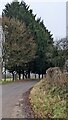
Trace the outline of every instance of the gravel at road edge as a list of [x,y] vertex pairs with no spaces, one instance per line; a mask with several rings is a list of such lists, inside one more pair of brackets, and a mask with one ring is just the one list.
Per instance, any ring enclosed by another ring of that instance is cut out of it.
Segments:
[[17,104],[16,102],[15,108],[14,106],[13,112],[11,116],[11,118],[35,118],[34,112],[32,110],[29,98],[30,90],[32,89],[30,89],[22,95],[22,99],[19,100]]

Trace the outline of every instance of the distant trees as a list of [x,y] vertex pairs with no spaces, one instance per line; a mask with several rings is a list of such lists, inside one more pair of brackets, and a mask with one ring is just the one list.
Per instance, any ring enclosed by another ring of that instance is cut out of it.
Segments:
[[66,61],[68,58],[68,38],[63,38],[59,41],[59,45],[63,52],[63,54]]
[[[5,33],[5,39],[4,48],[6,53],[5,54],[4,59],[6,59],[6,67],[10,72],[14,73],[15,70],[19,75],[19,80],[20,78],[21,73],[23,73],[23,80],[24,78],[24,74],[27,79],[27,75],[28,73],[28,78],[30,78],[30,72],[31,72],[39,74],[39,78],[40,78],[40,74],[42,74],[42,78],[47,68],[54,66],[53,60],[54,50],[53,39],[51,34],[44,25],[43,21],[39,17],[37,20],[35,19],[36,15],[35,16],[30,8],[29,10],[29,6],[23,1],[21,3],[17,2],[13,2],[10,4],[6,4],[5,8],[2,13],[3,21],[3,29]],[[23,72],[26,71],[26,74]],[[13,75],[14,77],[14,74]]]
[[68,42],[67,38],[63,38],[61,39],[56,41],[55,49],[56,57],[54,54],[54,61],[56,64],[56,66],[58,66],[62,68],[62,66],[63,68],[65,63],[68,59]]

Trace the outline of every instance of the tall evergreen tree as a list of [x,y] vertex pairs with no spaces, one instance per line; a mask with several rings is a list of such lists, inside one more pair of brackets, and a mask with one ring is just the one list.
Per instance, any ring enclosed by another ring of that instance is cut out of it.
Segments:
[[33,11],[30,9],[29,8],[28,4],[27,6],[26,4],[23,0],[21,3],[17,2],[12,2],[11,4],[7,4],[5,7],[5,8],[2,13],[3,17],[5,16],[10,18],[9,19],[13,18],[17,19],[22,22],[23,25],[23,21],[25,23],[26,27],[31,33],[31,34],[33,37],[36,43],[37,47],[35,57],[32,61],[33,62],[27,62],[30,64],[28,65],[30,70],[35,73],[41,74],[45,72],[48,67],[52,66],[52,58],[53,46],[54,48],[53,44],[53,40],[52,36],[45,26],[44,25],[43,21],[41,21],[41,18],[36,19],[38,20],[35,19],[36,15],[33,15]]
[[10,19],[6,17],[3,17],[3,27],[5,34],[5,43],[2,45],[4,45],[4,49],[5,55],[4,53],[4,58],[6,61],[6,68],[11,71],[11,69],[13,74],[14,71],[19,72],[20,75],[22,69],[23,68],[19,66],[22,66],[26,64],[32,60],[34,57],[35,59],[36,45],[35,41],[33,37],[34,36],[32,36],[30,31],[26,28],[25,23],[23,23],[19,22],[19,20],[12,18],[14,19]]

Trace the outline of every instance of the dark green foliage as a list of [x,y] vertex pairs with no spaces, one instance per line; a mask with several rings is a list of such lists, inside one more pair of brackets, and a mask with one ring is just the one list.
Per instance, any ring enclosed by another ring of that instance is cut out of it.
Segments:
[[[36,45],[34,39],[31,34],[30,32],[26,27],[24,23],[22,23],[15,19],[9,19],[5,17],[3,17],[3,26],[5,33],[5,43],[3,43],[4,47],[4,53],[5,51],[4,58],[6,66],[6,67],[10,72],[12,68],[12,72],[13,71],[19,72],[18,71],[21,73],[22,67],[20,66],[23,66],[32,60],[35,56],[36,49]],[[6,28],[5,26],[6,24]]]
[[[29,36],[27,36],[28,32],[29,30],[31,34],[30,33],[30,37],[32,36],[36,44],[36,49],[35,49],[36,51],[35,56],[31,59],[33,60],[28,61],[26,66],[30,66],[29,67],[30,71],[32,71],[32,72],[40,74],[45,73],[46,69],[50,67],[50,66],[54,66],[51,64],[53,63],[52,60],[53,48],[54,48],[53,44],[53,40],[52,36],[45,26],[44,25],[43,20],[40,19],[42,18],[38,18],[37,20],[35,19],[36,15],[33,15],[33,11],[30,9],[29,8],[28,4],[27,6],[26,4],[23,0],[21,3],[17,2],[12,2],[11,4],[7,4],[5,7],[5,8],[2,13],[3,18],[4,17],[8,17],[10,19],[8,20],[13,19],[19,20],[19,22],[23,23],[21,24],[25,23],[26,29],[26,36],[28,37],[26,37],[25,41],[27,41]],[[16,47],[15,46],[16,51],[15,53],[15,49],[12,53],[11,56],[13,56],[15,63],[13,64],[12,62],[13,66],[15,66],[16,64],[16,62],[18,63],[18,60],[19,62],[20,63],[20,60],[21,60],[21,62],[24,58],[25,63],[23,64],[26,64],[26,59],[28,59],[27,53],[26,56],[24,54],[22,59],[22,57],[19,57],[23,55],[21,54],[23,51],[21,48],[22,43],[21,45],[22,41],[23,42],[21,37],[20,36],[20,41],[19,39],[17,43],[17,38],[18,38],[20,33],[18,33],[18,37],[15,38],[17,45],[19,41],[20,46],[19,46],[21,50],[21,53],[17,51]],[[27,48],[26,46],[27,50],[29,46],[29,43],[27,43]],[[22,66],[22,70],[24,65],[22,64],[21,64],[19,65]],[[10,30],[12,29],[13,31],[13,28],[9,29],[9,31],[11,34]],[[12,37],[10,34],[10,39],[12,39]],[[9,60],[10,62],[11,63],[12,59]],[[11,41],[11,45],[13,42],[14,41]],[[31,57],[29,53],[29,58]],[[15,58],[16,58],[17,62],[16,60],[15,62]],[[22,38],[24,35],[23,33],[23,35]],[[21,44],[20,42],[21,39]],[[18,59],[19,59],[20,59],[19,61]],[[12,65],[9,65],[11,66],[12,66]],[[27,68],[28,71],[28,67]],[[11,52],[11,49],[10,50]]]

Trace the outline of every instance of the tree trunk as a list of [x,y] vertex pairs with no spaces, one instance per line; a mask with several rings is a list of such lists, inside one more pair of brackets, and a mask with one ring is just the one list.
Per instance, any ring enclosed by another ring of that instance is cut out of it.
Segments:
[[36,78],[36,72],[35,74],[35,80]]
[[4,81],[6,81],[6,69],[5,67],[5,72]]
[[15,80],[17,80],[17,72],[15,75]]
[[28,78],[27,75],[27,73],[24,74],[26,79]]
[[40,78],[40,73],[38,74],[39,76],[39,80]]
[[13,82],[15,80],[14,73],[12,73],[13,78]]
[[28,77],[30,80],[30,70],[28,70]]
[[19,73],[19,80],[21,80],[21,73]]
[[6,81],[6,70],[5,72],[4,81]]
[[23,73],[23,81],[24,79],[24,69],[22,75]]
[[42,74],[42,80],[43,78],[43,72]]

